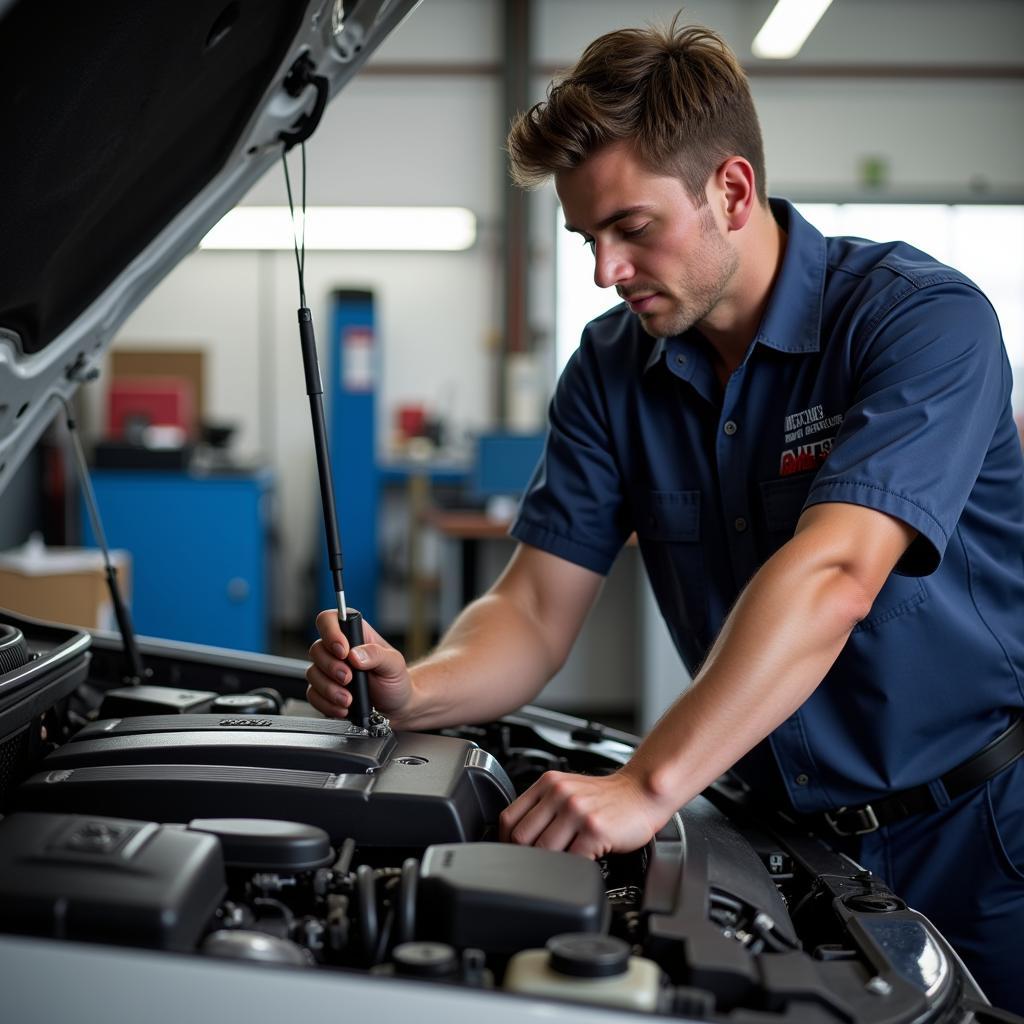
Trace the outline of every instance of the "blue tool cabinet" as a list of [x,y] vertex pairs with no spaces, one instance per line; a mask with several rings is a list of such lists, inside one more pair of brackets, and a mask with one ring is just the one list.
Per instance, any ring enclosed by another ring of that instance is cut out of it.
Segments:
[[[109,546],[129,550],[132,557],[131,613],[139,634],[260,652],[267,650],[268,637],[270,502],[272,498],[272,474],[268,471],[239,473],[193,474],[186,472],[94,470],[93,482]],[[96,545],[84,504],[81,509],[82,535],[86,545]]]

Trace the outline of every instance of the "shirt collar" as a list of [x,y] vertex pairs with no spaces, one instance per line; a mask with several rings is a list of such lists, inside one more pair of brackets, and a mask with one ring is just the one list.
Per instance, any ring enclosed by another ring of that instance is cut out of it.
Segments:
[[[782,265],[755,340],[779,351],[794,353],[819,352],[822,298],[825,280],[826,246],[824,237],[798,213],[792,204],[783,199],[771,198],[769,202],[773,216],[788,235]],[[664,337],[656,339],[645,365],[645,372],[662,360],[670,339]]]
[[648,371],[661,360],[666,349],[667,341],[666,337],[658,337],[655,341],[652,347],[644,368],[644,374]]
[[818,352],[820,347],[821,309],[825,279],[826,243],[821,233],[805,220],[788,201],[774,198],[769,200],[772,212],[777,222],[788,235],[782,265],[755,340],[779,351],[797,353]]

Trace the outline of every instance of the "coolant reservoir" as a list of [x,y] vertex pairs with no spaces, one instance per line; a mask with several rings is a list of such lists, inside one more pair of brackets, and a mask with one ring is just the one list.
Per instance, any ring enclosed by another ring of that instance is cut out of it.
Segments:
[[505,975],[504,986],[506,990],[532,995],[572,999],[637,1010],[653,1011],[657,1009],[661,974],[658,965],[646,958],[631,956],[629,944],[616,937],[584,933],[558,935],[549,940],[545,949],[524,950],[511,958]]

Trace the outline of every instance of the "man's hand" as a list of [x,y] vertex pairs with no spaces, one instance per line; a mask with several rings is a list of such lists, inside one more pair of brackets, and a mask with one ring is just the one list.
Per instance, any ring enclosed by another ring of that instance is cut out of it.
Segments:
[[621,770],[610,776],[594,777],[550,771],[545,774],[502,813],[499,822],[499,835],[502,840],[554,850],[565,850],[594,859],[612,852],[629,852],[645,845],[671,816],[674,811],[657,806],[653,799],[627,771]]
[[388,718],[398,718],[412,696],[412,683],[403,655],[388,643],[364,620],[363,625],[365,644],[351,650],[348,641],[340,629],[337,609],[327,609],[318,614],[316,622],[321,638],[310,647],[309,654],[312,663],[306,672],[308,702],[327,717],[346,718],[352,699],[348,686],[352,678],[352,666],[366,672],[371,704]]

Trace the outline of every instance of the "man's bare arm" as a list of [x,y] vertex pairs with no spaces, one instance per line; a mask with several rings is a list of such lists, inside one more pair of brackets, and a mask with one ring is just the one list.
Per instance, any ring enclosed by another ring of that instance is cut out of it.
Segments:
[[856,623],[868,614],[877,594],[917,533],[899,520],[867,508],[846,504],[819,504],[809,509],[801,518],[795,535],[755,576],[737,602],[691,688],[669,710],[637,754],[635,769],[648,791],[663,797],[679,792],[686,800],[719,776],[790,715],[809,697],[836,660]]
[[813,506],[802,515],[795,535],[755,575],[733,609],[691,688],[670,708],[621,771],[603,780],[548,773],[502,815],[502,834],[515,841],[598,856],[615,849],[629,849],[646,842],[671,814],[737,761],[803,703],[825,676],[859,620],[866,616],[880,588],[916,534],[910,527],[887,515],[860,506],[834,503]]

